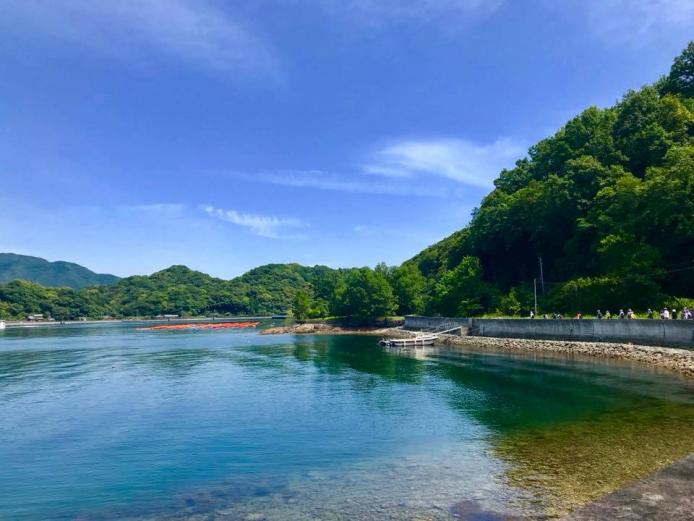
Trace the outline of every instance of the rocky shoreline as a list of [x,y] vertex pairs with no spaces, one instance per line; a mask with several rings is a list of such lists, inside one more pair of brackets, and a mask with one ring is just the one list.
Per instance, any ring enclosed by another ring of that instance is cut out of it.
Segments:
[[410,338],[413,334],[412,332],[393,327],[352,327],[342,326],[326,323],[303,323],[284,326],[271,327],[260,331],[260,335],[279,335],[283,334],[300,335],[357,335],[380,336],[387,336],[391,338]]
[[[546,353],[563,354],[623,360],[647,364],[679,373],[694,378],[694,350],[637,345],[625,343],[582,342],[572,341],[483,337],[477,336],[464,336],[442,335],[437,345],[446,347],[523,353]],[[380,336],[392,338],[411,338],[415,332],[393,327],[349,327],[323,323],[304,323],[269,328],[261,331],[262,335],[284,334],[301,335],[361,335]]]
[[499,338],[472,336],[453,336],[448,335],[440,337],[440,345],[452,347],[458,347],[522,353],[550,353],[576,355],[623,360],[648,364],[680,373],[689,377],[694,377],[694,350],[637,345],[624,343],[583,342],[554,340],[521,339],[515,338]]

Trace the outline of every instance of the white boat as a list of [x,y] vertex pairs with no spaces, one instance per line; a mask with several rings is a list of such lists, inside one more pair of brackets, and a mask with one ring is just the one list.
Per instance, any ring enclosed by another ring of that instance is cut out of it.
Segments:
[[0,330],[5,329],[6,327],[6,325],[4,321],[0,320]]

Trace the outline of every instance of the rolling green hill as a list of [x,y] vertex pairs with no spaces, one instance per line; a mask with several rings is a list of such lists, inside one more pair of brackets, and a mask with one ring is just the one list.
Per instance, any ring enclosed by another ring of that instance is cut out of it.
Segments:
[[208,314],[274,314],[287,312],[298,289],[310,283],[316,274],[330,268],[320,267],[306,267],[295,264],[271,264],[256,268],[239,277],[229,280],[219,279],[183,266],[173,266],[148,276],[135,276],[122,279],[115,285],[103,288],[97,292],[101,306],[112,316],[148,316],[166,313],[184,313],[193,315]]
[[160,314],[207,315],[215,314],[262,315],[285,313],[291,309],[293,300],[298,290],[312,284],[320,274],[335,271],[323,266],[307,267],[296,264],[273,264],[259,267],[231,280],[224,280],[181,266],[173,266],[148,276],[133,276],[121,279],[114,284],[89,287],[78,289],[47,287],[36,283],[19,280],[0,285],[0,318],[20,318],[31,313],[40,313],[62,319],[72,319],[82,316],[95,318],[107,315],[115,317],[155,316]]
[[51,262],[41,258],[11,253],[0,253],[0,282],[9,282],[15,280],[25,280],[49,287],[67,287],[78,289],[89,286],[112,284],[120,279],[113,275],[95,273],[84,267],[77,264],[63,261]]

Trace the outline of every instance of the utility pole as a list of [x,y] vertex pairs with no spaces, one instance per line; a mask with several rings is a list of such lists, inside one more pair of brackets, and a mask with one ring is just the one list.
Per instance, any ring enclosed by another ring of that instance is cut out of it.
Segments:
[[545,288],[543,270],[543,263],[542,258],[540,255],[539,260],[540,275],[541,281],[542,294],[544,298],[545,292]]
[[538,313],[537,293],[537,280],[535,277],[534,282],[534,312],[536,318]]

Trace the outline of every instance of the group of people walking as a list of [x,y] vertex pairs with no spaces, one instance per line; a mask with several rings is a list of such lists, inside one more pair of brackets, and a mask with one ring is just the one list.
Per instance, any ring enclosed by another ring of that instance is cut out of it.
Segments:
[[[664,306],[660,312],[658,318],[662,320],[677,320],[675,319],[689,320],[694,319],[694,316],[692,312],[688,307],[684,307],[679,315],[677,310],[674,308],[670,310]],[[620,309],[618,316],[619,319],[634,319],[638,318],[632,309],[630,307],[625,314],[624,309]],[[604,314],[598,308],[596,315],[596,319],[610,319],[613,317],[608,309]],[[646,319],[655,319],[656,317],[655,311],[648,307],[646,314]]]
[[[635,319],[638,317],[630,307],[626,312],[621,308],[617,316],[620,319]],[[603,314],[599,308],[596,313],[596,318],[600,320],[603,319],[610,319],[615,318],[608,309],[607,311]],[[649,312],[649,318],[654,318],[650,315],[652,312],[649,307],[648,314]]]
[[[688,307],[684,307],[679,315],[677,310],[674,308],[670,310],[664,306],[660,312],[658,318],[662,320],[674,320],[679,319],[686,320],[690,320],[694,319],[694,316],[692,312]],[[625,314],[624,309],[620,309],[618,316],[619,319],[634,319],[638,318],[632,309],[629,308]],[[604,315],[601,310],[597,310],[596,317],[598,319],[609,319],[613,317],[608,309]],[[655,319],[656,317],[655,311],[648,307],[646,314],[646,319]]]
[[[670,310],[664,306],[659,313],[659,319],[664,320],[694,320],[694,312],[685,306],[680,313],[674,308]],[[621,308],[616,316],[618,319],[634,319],[638,318],[634,311],[629,307],[626,312]],[[599,308],[596,313],[596,317],[598,320],[615,318],[608,309],[603,313]],[[646,319],[656,319],[655,313],[650,307],[646,313]],[[560,314],[554,312],[551,316],[553,320],[565,318]],[[584,319],[583,314],[579,311],[574,318],[578,319]],[[535,315],[534,311],[530,311],[529,318],[534,319]],[[548,319],[550,317],[546,314],[542,314],[544,319]]]
[[[694,319],[694,314],[689,308],[685,306],[682,310],[679,316],[677,310],[673,308],[671,311],[666,308],[662,308],[659,314],[659,318],[663,320],[667,320],[671,319],[674,320],[678,319],[686,320],[690,320]],[[648,319],[654,319],[654,313],[650,308],[648,311]]]

